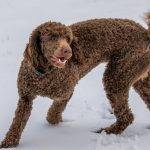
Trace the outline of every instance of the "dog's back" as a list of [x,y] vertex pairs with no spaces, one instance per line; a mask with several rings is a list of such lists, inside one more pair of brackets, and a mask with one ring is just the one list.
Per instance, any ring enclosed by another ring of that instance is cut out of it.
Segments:
[[72,30],[74,35],[78,38],[78,43],[79,41],[80,48],[83,52],[84,56],[83,56],[85,61],[81,74],[85,75],[88,72],[92,69],[91,65],[92,63],[93,68],[97,65],[102,62],[107,62],[111,60],[109,59],[114,59],[128,57],[133,57],[137,55],[134,53],[144,53],[144,51],[146,51],[148,44],[149,46],[150,40],[147,30],[139,24],[131,20],[125,19],[94,19],[92,20],[85,21],[77,23],[76,23],[70,26]]

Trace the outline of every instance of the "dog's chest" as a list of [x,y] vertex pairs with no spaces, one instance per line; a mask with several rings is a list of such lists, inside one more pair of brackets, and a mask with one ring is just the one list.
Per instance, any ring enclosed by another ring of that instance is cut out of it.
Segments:
[[64,71],[65,70],[59,71],[54,71],[46,75],[45,77],[41,78],[39,77],[36,83],[37,89],[37,91],[38,95],[50,97],[52,99],[57,99],[69,97],[67,96],[72,93],[74,89],[74,88],[77,83],[79,79],[79,76],[77,71],[73,69],[70,70]]

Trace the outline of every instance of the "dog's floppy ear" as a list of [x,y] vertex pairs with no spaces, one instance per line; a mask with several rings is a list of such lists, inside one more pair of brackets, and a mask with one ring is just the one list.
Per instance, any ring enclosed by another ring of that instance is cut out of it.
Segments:
[[72,41],[70,45],[70,46],[72,50],[72,55],[73,53],[72,58],[72,59],[75,64],[83,64],[83,54],[82,50],[79,45],[78,40],[76,37],[73,37]]
[[29,43],[26,49],[28,56],[30,62],[32,66],[36,69],[42,68],[44,69],[45,64],[44,66],[46,60],[43,55],[43,53],[41,49],[41,46],[40,33],[38,29],[35,29],[32,33],[29,40]]

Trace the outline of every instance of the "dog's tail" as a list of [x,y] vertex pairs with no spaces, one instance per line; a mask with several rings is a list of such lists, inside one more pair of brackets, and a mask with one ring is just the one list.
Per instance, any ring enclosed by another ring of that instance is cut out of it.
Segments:
[[148,35],[150,39],[150,12],[146,13],[145,14],[145,20],[148,26]]

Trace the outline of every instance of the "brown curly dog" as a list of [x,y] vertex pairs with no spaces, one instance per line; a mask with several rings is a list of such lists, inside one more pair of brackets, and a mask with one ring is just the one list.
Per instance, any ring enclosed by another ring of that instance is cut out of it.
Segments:
[[77,82],[100,63],[107,62],[106,70],[103,79],[104,86],[107,96],[114,111],[114,115],[116,116],[116,122],[109,127],[98,130],[98,133],[103,130],[107,133],[120,134],[133,122],[134,117],[128,105],[128,96],[130,87],[133,86],[146,104],[149,109],[150,107],[150,13],[148,12],[147,17],[148,30],[133,21],[125,19],[97,19],[85,21],[73,24],[69,26],[62,25],[61,23],[51,22],[44,23],[35,29],[32,33],[25,51],[23,61],[22,61],[18,77],[18,83],[19,101],[12,124],[5,138],[1,144],[1,148],[14,147],[18,145],[23,130],[31,113],[33,101],[37,95],[48,97],[54,101],[47,114],[47,121],[51,124],[58,124],[62,119],[62,113],[72,95]]

